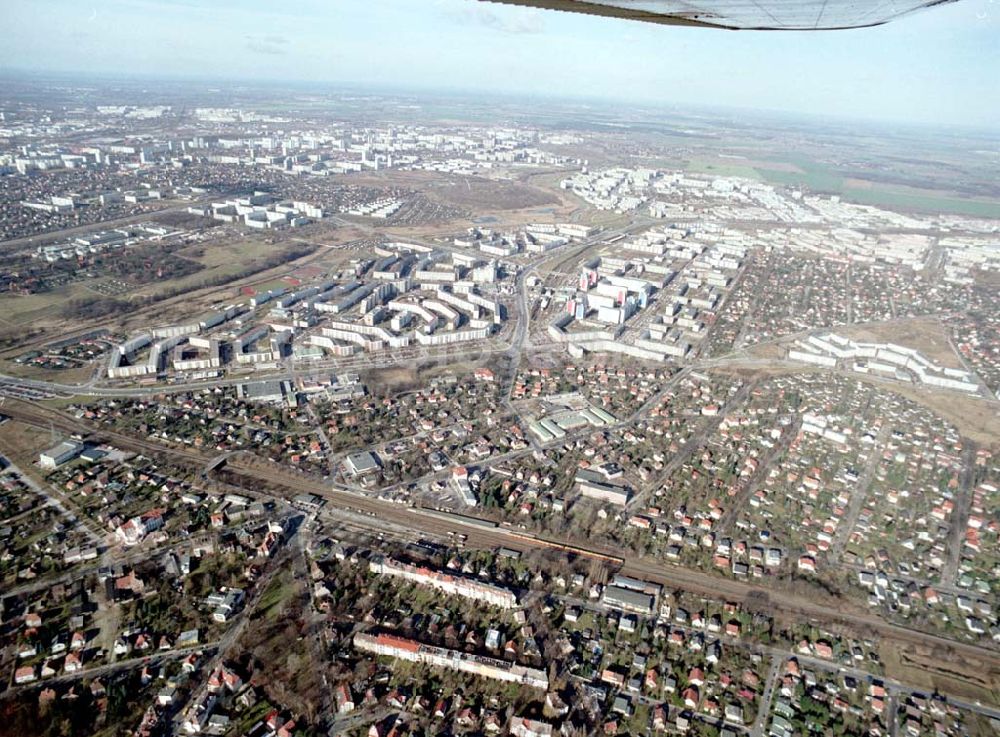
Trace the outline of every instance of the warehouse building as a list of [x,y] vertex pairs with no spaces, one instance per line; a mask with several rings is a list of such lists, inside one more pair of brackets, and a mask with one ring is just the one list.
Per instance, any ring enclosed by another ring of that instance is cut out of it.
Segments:
[[84,450],[84,444],[73,441],[63,441],[49,450],[42,452],[39,456],[39,465],[44,469],[50,470],[55,469],[75,458]]

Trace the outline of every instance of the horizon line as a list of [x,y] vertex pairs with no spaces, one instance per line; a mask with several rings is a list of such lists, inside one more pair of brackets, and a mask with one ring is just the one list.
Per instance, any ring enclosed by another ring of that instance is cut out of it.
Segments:
[[367,83],[353,80],[320,80],[198,76],[174,74],[131,73],[9,67],[0,71],[0,81],[18,81],[26,77],[52,81],[64,81],[118,83],[146,83],[151,82],[189,84],[195,83],[209,87],[217,85],[236,84],[242,88],[255,86],[270,88],[285,86],[324,88],[340,91],[367,91],[371,94],[388,94],[400,96],[438,95],[472,99],[492,96],[510,100],[527,99],[552,103],[585,103],[618,104],[626,102],[646,111],[670,109],[674,114],[697,111],[734,114],[754,113],[761,116],[797,119],[801,122],[815,122],[822,117],[829,127],[860,123],[873,126],[902,125],[923,131],[945,129],[979,134],[986,138],[1000,141],[1000,132],[984,124],[918,120],[881,117],[862,117],[795,110],[706,103],[672,102],[664,100],[639,100],[633,97],[619,97],[608,95],[576,95],[564,91],[555,95],[528,91],[497,90],[490,92],[482,89],[436,85]]

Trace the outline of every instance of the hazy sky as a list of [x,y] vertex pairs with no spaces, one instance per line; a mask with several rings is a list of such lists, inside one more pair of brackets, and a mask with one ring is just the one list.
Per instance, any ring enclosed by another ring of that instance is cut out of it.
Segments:
[[809,33],[739,32],[663,27],[649,24],[503,6],[469,0],[193,0],[0,0],[0,16],[7,30],[0,48],[0,69],[220,79],[325,81],[378,86],[438,88],[635,99],[652,103],[721,105],[918,122],[962,123],[1000,129],[1000,0],[963,0],[872,29]]

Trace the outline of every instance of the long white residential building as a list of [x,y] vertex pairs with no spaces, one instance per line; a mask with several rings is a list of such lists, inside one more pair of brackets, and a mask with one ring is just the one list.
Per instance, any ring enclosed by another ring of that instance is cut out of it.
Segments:
[[842,360],[851,360],[850,369],[858,373],[880,372],[905,380],[914,379],[924,384],[971,393],[978,393],[981,388],[969,371],[941,366],[928,358],[917,350],[893,343],[877,343],[857,342],[834,333],[828,333],[821,335],[813,335],[795,342],[795,347],[788,350],[788,359],[833,368]]
[[490,604],[505,609],[513,608],[518,604],[516,595],[506,588],[473,579],[436,571],[429,568],[411,565],[387,557],[377,556],[370,561],[370,570],[375,573],[399,577],[418,584],[433,587],[450,594]]
[[417,641],[388,634],[372,635],[365,633],[358,633],[354,636],[353,643],[357,649],[376,654],[468,673],[487,678],[525,685],[530,687],[547,690],[549,682],[545,671],[490,658],[424,644]]

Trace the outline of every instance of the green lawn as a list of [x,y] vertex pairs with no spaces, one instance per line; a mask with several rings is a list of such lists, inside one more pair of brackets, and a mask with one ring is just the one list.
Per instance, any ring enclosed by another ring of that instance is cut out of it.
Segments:
[[837,194],[841,193],[844,182],[843,178],[833,173],[824,165],[807,158],[798,156],[793,156],[781,159],[782,163],[792,164],[803,171],[793,172],[761,168],[757,170],[761,178],[770,183],[789,186],[806,186],[811,190],[817,192]]
[[261,615],[270,619],[278,615],[281,611],[283,602],[292,595],[294,587],[294,583],[286,580],[279,576],[276,576],[262,596],[257,606],[256,611]]
[[995,218],[1000,217],[1000,202],[960,198],[956,196],[902,192],[875,187],[871,189],[845,188],[843,192],[845,199],[862,204],[891,207],[933,213],[944,212],[976,217]]
[[759,177],[772,184],[791,186],[804,186],[815,192],[827,194],[840,194],[845,200],[860,204],[931,213],[950,213],[980,217],[1000,217],[1000,202],[965,198],[959,196],[873,183],[870,187],[856,187],[846,186],[846,180],[824,165],[801,156],[792,156],[781,160],[800,168],[802,172],[780,171],[762,168],[755,170]]
[[[257,240],[250,239],[230,242],[210,242],[195,244],[179,251],[177,255],[196,261],[207,267],[213,267],[267,256],[276,249],[281,249],[282,245],[274,245]],[[202,252],[201,256],[193,255]]]
[[102,296],[88,289],[79,282],[61,286],[49,292],[27,295],[0,295],[0,325],[13,326],[24,326],[45,318],[54,318],[68,301],[85,297],[98,297]]
[[723,177],[740,177],[758,180],[763,178],[762,173],[757,169],[747,164],[741,163],[739,159],[702,158],[704,159],[694,159],[688,162],[686,169],[693,172]]

